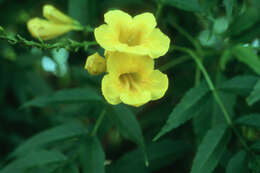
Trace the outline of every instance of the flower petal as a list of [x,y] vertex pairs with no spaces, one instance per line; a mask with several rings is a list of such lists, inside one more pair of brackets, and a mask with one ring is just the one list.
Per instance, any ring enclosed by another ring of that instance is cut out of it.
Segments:
[[170,45],[170,41],[169,37],[165,35],[165,34],[160,31],[161,30],[157,28],[153,30],[146,41],[145,40],[144,47],[145,47],[149,49],[149,56],[152,58],[157,58],[164,55],[168,50]]
[[118,91],[113,79],[114,78],[110,75],[108,74],[104,76],[102,80],[102,93],[107,101],[109,103],[113,105],[119,104],[121,101],[119,95],[119,91]]
[[128,92],[127,92],[120,94],[120,99],[121,99],[123,103],[130,105],[135,106],[137,107],[142,105],[150,101],[151,99],[151,93],[149,91],[143,90],[144,91]]
[[168,78],[166,74],[164,74],[158,70],[154,70],[150,75],[149,78],[150,82],[150,86],[147,86],[150,88],[152,100],[156,100],[162,98],[167,90],[168,88]]
[[154,61],[150,58],[148,56],[144,56],[127,53],[117,52],[108,52],[110,53],[106,53],[108,57],[106,57],[107,59],[107,72],[109,73],[116,74],[120,75],[126,73],[138,73],[142,75],[146,75],[151,73],[153,71],[154,67]]
[[131,25],[132,21],[132,17],[128,14],[120,10],[112,10],[105,13],[104,18],[105,22],[110,26],[114,27],[118,27],[118,25],[120,25],[126,27],[129,25]]
[[157,25],[156,20],[153,14],[151,13],[143,13],[139,15],[138,15],[133,18],[133,25],[134,29],[140,30],[142,33],[142,37],[144,37],[150,34],[156,26]]
[[103,24],[94,30],[94,34],[97,42],[99,44],[105,49],[111,51],[115,51],[115,45],[118,44],[117,34],[115,32],[112,28],[105,24]]

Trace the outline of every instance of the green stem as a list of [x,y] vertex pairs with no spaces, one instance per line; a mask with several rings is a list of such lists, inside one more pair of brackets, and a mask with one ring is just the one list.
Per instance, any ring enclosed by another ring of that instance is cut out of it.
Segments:
[[157,9],[155,15],[156,20],[158,21],[159,18],[163,7],[163,0],[159,0],[161,1],[158,1],[157,5]]
[[253,155],[255,154],[250,150],[250,149],[243,138],[242,137],[238,131],[233,124],[231,119],[226,109],[217,92],[209,76],[209,75],[206,70],[198,56],[192,50],[182,47],[177,46],[173,46],[173,49],[175,49],[186,53],[190,55],[194,60],[198,66],[202,73],[212,93],[215,100],[220,107],[220,108],[223,113],[228,125],[231,127],[235,134],[238,138],[243,147],[250,153]]
[[170,22],[170,26],[171,25],[181,34],[185,37],[186,37],[187,40],[191,42],[196,49],[201,53],[202,51],[202,49],[200,45],[197,40],[194,39],[189,33],[176,23],[175,22],[171,20]]
[[160,67],[159,68],[160,71],[166,71],[171,68],[184,62],[190,59],[192,59],[188,56],[183,56],[177,59],[175,59],[171,61],[170,62],[165,64],[166,65],[163,65]]
[[106,113],[106,109],[103,109],[103,110],[100,114],[96,122],[92,132],[91,131],[91,136],[96,136],[98,129],[101,124],[102,120],[103,120]]

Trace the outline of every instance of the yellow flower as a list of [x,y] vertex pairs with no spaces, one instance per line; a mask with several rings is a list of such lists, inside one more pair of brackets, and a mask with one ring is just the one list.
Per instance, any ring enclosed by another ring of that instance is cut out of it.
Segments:
[[54,6],[47,4],[48,5],[44,5],[43,10],[43,16],[48,19],[48,20],[58,24],[58,23],[61,24],[77,24],[75,25],[79,24],[79,23],[63,13],[54,7]]
[[30,20],[29,20],[27,24],[27,27],[31,35],[36,38],[40,38],[43,40],[47,40],[52,39],[59,36],[64,34],[74,29],[74,26],[70,25],[57,24],[43,19],[38,18],[34,18]]
[[170,39],[157,28],[155,28],[157,24],[154,15],[151,13],[143,13],[134,17],[132,17],[128,14],[122,11],[118,10],[113,10],[106,13],[104,17],[106,23],[96,28],[94,32],[96,40],[105,50],[110,51],[117,51],[142,55],[148,55],[152,58],[157,58],[164,55],[168,51],[170,43]]
[[118,52],[106,52],[106,62],[108,75],[107,73],[102,80],[102,92],[105,98],[109,103],[114,105],[118,104],[122,102],[129,105],[136,106],[140,106],[152,100],[160,99],[165,93],[168,87],[168,79],[167,75],[163,74],[158,70],[154,70],[154,60],[147,56]]
[[45,5],[43,8],[43,16],[47,18],[49,20],[46,20],[38,18],[34,18],[28,21],[27,23],[27,27],[30,33],[33,37],[42,39],[43,40],[49,40],[64,34],[72,30],[81,30],[82,28],[79,23],[78,21],[71,19],[71,18],[55,8],[54,6],[50,5]]
[[104,58],[102,57],[97,53],[96,53],[92,55],[87,58],[85,66],[85,69],[87,69],[89,73],[93,75],[97,75],[102,73],[106,71],[106,62]]

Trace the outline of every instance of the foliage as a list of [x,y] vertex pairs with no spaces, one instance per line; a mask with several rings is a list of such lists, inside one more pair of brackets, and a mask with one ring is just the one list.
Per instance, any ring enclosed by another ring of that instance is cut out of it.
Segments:
[[[168,172],[185,173],[234,173],[260,172],[260,77],[260,29],[260,0],[114,0],[108,1],[104,0],[28,1],[21,2],[17,0],[12,1],[0,0],[0,90],[1,113],[0,118],[0,173],[93,173],[119,173],[123,172],[150,173]],[[166,55],[156,60],[156,67],[169,77],[169,87],[163,99],[150,102],[138,108],[121,104],[114,106],[107,103],[101,92],[101,84],[102,76],[92,76],[84,68],[86,57],[96,52],[104,56],[104,50],[98,46],[92,30],[104,23],[103,14],[112,9],[120,9],[133,16],[145,12],[151,12],[156,16],[158,28],[171,39],[170,49]],[[55,39],[47,41],[32,38],[25,25],[30,19],[41,15],[42,6],[49,3],[53,5],[75,20],[79,21],[81,28]]]

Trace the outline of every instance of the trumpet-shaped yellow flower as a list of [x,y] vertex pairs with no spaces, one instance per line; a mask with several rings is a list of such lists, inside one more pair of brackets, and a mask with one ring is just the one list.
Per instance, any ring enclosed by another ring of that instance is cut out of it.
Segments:
[[107,73],[102,80],[102,92],[105,98],[109,103],[114,105],[118,104],[122,102],[129,105],[136,106],[140,106],[152,100],[160,99],[165,93],[168,87],[168,79],[167,75],[163,74],[158,70],[154,70],[154,60],[147,56],[118,52],[107,52],[106,55]]
[[77,26],[78,22],[66,15],[54,7],[54,6],[47,4],[48,5],[44,5],[43,10],[43,16],[48,19],[48,20],[58,24],[76,24]]
[[170,39],[157,28],[155,28],[157,24],[154,15],[151,13],[143,13],[132,18],[129,14],[119,10],[113,10],[106,13],[104,17],[106,23],[96,28],[94,32],[96,40],[105,50],[110,51],[117,51],[136,54],[141,55],[148,55],[152,58],[157,58],[164,55],[168,51],[170,43]]
[[27,27],[31,35],[36,38],[40,38],[43,40],[47,40],[52,39],[59,36],[64,34],[74,29],[74,26],[72,25],[68,25],[58,24],[51,22],[50,21],[38,18],[34,18],[30,20],[29,20],[27,24]]
[[97,53],[96,53],[92,55],[87,58],[85,66],[85,69],[88,70],[89,73],[93,75],[97,75],[102,73],[106,71],[106,62],[104,58],[102,57]]

